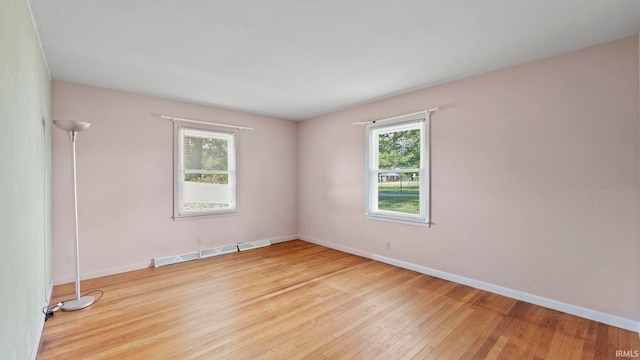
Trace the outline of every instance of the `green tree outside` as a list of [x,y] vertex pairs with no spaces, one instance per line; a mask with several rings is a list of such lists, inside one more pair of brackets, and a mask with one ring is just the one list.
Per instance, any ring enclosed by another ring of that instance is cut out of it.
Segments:
[[[184,136],[184,166],[186,170],[199,170],[228,171],[228,141],[224,139]],[[228,184],[228,174],[204,174],[192,173],[190,174],[185,174],[185,181],[219,184]]]
[[379,169],[419,168],[420,164],[420,130],[415,129],[411,130],[401,131],[379,134]]
[[[419,169],[421,160],[420,141],[420,129],[405,130],[380,134],[378,139],[379,169],[385,170],[402,169]],[[396,173],[399,176],[381,176],[378,185],[378,208],[382,210],[414,214],[419,214],[419,174],[415,172]]]

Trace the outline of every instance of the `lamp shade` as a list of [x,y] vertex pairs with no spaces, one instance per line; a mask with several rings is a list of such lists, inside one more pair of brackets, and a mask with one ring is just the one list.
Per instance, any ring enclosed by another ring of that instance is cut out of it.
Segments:
[[91,124],[86,122],[77,121],[69,120],[53,120],[54,124],[59,128],[66,131],[72,131],[79,132],[85,130],[90,127]]

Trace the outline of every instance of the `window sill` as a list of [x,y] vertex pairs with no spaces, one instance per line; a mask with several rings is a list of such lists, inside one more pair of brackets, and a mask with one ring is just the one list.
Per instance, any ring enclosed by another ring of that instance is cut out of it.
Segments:
[[436,224],[426,221],[417,219],[403,218],[396,217],[377,214],[364,214],[369,219],[379,221],[383,221],[404,224],[409,225],[426,227],[430,227]]
[[193,214],[174,216],[171,218],[175,221],[195,220],[202,219],[209,219],[219,217],[230,216],[234,216],[238,215],[238,210],[230,210],[228,211],[224,211],[212,213]]

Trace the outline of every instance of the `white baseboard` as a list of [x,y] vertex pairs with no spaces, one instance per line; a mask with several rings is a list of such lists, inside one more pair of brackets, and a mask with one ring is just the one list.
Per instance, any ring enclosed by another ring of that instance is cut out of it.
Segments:
[[302,240],[316,244],[322,246],[330,248],[355,255],[371,259],[374,255],[371,253],[352,248],[324,241],[307,236],[299,235],[298,238]]
[[559,301],[520,291],[485,282],[449,273],[419,265],[383,256],[366,252],[348,247],[302,235],[299,235],[298,238],[318,245],[364,257],[421,273],[494,293],[566,313],[636,332],[640,335],[640,321],[637,321]]
[[[38,325],[39,330],[36,337],[36,341],[32,349],[30,359],[32,360],[36,360],[42,336],[44,329],[45,321],[44,314],[42,314],[41,319]],[[43,307],[50,305],[53,288],[53,283],[51,283],[49,287],[45,296]]]
[[[112,275],[130,271],[133,271],[142,269],[152,267],[152,260],[148,262],[127,265],[105,269],[95,271],[81,274],[81,280],[93,279],[99,277]],[[53,285],[57,285],[75,282],[75,276],[72,275],[54,278]],[[280,237],[268,238],[272,243],[276,243],[295,240],[299,239],[298,235],[289,235]]]
[[530,303],[599,322],[632,331],[640,333],[640,322],[595,310],[582,307],[508,288],[461,276],[410,263],[375,254],[371,257],[375,260],[421,273],[472,287]]
[[298,235],[288,235],[290,236],[277,237],[273,238],[269,238],[272,244],[290,241],[297,240],[299,239]]
[[[582,307],[508,288],[422,266],[344,246],[302,235],[289,235],[291,236],[278,237],[269,239],[272,243],[276,243],[300,239],[311,243],[382,262],[465,285],[548,308],[636,332],[640,335],[640,321],[633,320],[587,308]],[[91,272],[80,275],[82,280],[111,275],[150,267],[150,262],[145,262]],[[54,279],[53,285],[58,285],[75,281],[75,277],[69,276]],[[43,317],[41,329],[45,325]],[[50,289],[49,299],[52,294]],[[35,353],[37,354],[37,347]]]
[[[92,272],[84,273],[80,275],[81,280],[93,279],[94,278],[112,275],[130,271],[138,270],[151,267],[153,261],[147,261],[149,262],[126,265],[112,268],[98,270]],[[65,283],[75,282],[75,276],[71,275],[54,279],[54,285],[67,284]]]

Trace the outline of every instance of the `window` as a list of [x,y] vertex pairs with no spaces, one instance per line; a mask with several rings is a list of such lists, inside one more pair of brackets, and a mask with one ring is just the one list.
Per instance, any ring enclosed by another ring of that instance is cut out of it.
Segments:
[[174,218],[234,212],[236,208],[235,137],[234,133],[223,132],[177,126],[177,149],[175,171]]
[[367,125],[367,158],[366,181],[367,196],[366,203],[366,215],[373,218],[410,223],[429,225],[429,176],[428,127],[429,115],[427,111],[382,121],[375,122]]

